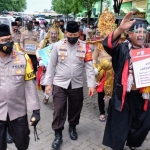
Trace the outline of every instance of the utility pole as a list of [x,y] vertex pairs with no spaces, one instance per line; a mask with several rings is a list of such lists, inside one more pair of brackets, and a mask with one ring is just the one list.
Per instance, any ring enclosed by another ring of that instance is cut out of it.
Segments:
[[102,14],[102,10],[103,0],[100,0],[100,16]]

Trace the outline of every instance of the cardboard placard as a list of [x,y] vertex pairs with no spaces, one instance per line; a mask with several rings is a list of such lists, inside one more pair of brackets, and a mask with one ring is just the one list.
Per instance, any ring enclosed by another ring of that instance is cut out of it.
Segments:
[[131,55],[133,66],[134,73],[136,85],[136,88],[140,88],[150,86],[150,48],[140,48],[142,49],[137,49],[131,50]]
[[33,55],[35,55],[37,48],[37,44],[39,44],[35,41],[27,41],[26,39],[25,43],[25,47],[24,45],[25,49],[25,53]]

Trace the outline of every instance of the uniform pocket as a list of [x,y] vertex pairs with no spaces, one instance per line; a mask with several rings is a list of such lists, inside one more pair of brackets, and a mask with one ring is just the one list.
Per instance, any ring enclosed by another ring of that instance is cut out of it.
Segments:
[[15,83],[20,83],[24,81],[25,71],[24,69],[12,69],[12,79],[13,77],[12,81],[15,85]]

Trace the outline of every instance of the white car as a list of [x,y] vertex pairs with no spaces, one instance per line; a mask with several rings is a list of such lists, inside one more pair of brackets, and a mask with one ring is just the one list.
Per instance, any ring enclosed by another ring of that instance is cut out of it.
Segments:
[[77,22],[81,22],[82,17],[77,17],[75,21]]
[[0,15],[0,24],[5,24],[9,26],[10,28],[11,31],[11,24],[14,20],[12,18],[8,17],[1,17]]

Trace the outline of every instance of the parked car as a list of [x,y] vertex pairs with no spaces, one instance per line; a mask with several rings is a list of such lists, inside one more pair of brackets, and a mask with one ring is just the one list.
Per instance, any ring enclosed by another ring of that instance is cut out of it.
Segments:
[[44,18],[36,18],[37,21],[39,21],[39,23],[46,23],[46,21],[48,25],[48,21]]
[[10,28],[11,31],[11,22],[15,21],[11,18],[9,17],[0,17],[0,24],[5,24],[9,26]]
[[81,22],[82,17],[77,17],[75,21],[77,22]]
[[[98,18],[90,18],[89,24],[94,24],[95,22]],[[88,19],[86,16],[86,18],[82,18],[81,20],[85,20],[87,23]]]

